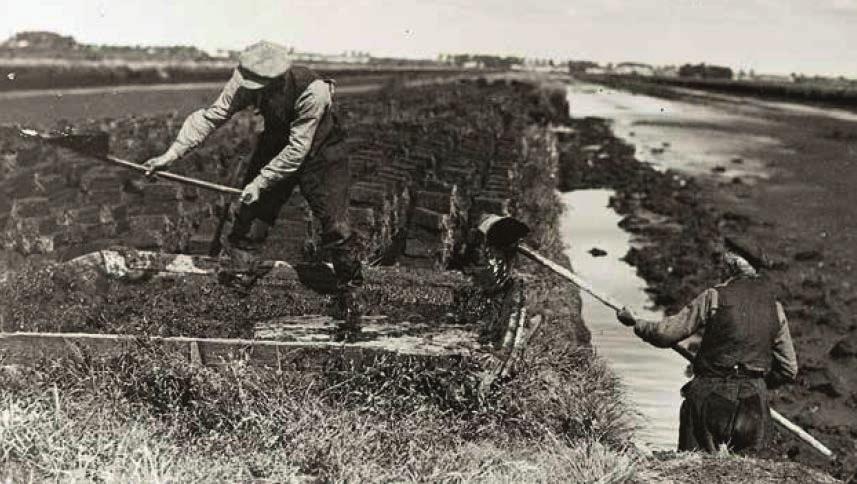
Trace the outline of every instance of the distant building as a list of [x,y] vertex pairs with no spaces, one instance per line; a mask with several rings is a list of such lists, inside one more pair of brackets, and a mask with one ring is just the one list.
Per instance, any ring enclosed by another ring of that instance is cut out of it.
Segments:
[[573,60],[568,62],[568,70],[570,74],[583,73],[587,72],[588,69],[594,68],[598,68],[599,64],[595,62],[589,61],[575,61]]
[[662,77],[678,77],[678,67],[670,65],[668,66],[660,66],[655,69],[655,75]]
[[299,62],[314,63],[335,63],[358,64],[368,64],[374,59],[367,53],[360,53],[348,52],[337,55],[316,53],[300,52],[292,52],[293,59]]
[[609,72],[606,68],[600,67],[589,67],[585,69],[585,73],[587,74],[594,75],[601,75],[608,74]]
[[240,51],[224,49],[216,49],[211,51],[206,51],[206,53],[211,59],[218,60],[237,60]]
[[786,75],[762,74],[757,74],[752,77],[753,81],[765,82],[780,83],[791,83],[795,81],[794,77]]
[[654,76],[654,69],[651,65],[640,63],[628,62],[624,62],[619,64],[613,69],[613,73],[623,75]]

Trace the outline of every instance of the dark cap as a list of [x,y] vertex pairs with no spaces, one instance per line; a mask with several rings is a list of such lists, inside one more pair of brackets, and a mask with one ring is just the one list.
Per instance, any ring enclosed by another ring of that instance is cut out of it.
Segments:
[[772,264],[765,252],[755,243],[751,240],[744,237],[736,236],[727,236],[723,239],[726,250],[734,253],[745,259],[751,265],[756,269],[770,269]]

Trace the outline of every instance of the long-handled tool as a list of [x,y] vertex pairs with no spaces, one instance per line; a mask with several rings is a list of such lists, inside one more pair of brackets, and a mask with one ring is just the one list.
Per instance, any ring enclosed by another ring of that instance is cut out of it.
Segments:
[[[586,281],[573,273],[566,268],[544,257],[526,245],[520,244],[517,249],[523,255],[556,273],[592,296],[607,306],[617,311],[621,310],[623,305],[609,296],[599,292]],[[771,408],[770,412],[772,420],[808,444],[814,449],[831,460],[835,459],[833,452],[804,430]],[[677,344],[670,347],[689,361],[693,360],[695,356],[690,350]]]
[[[122,167],[146,173],[147,168],[140,164],[120,159],[109,155],[108,135],[102,132],[78,133],[70,132],[45,134],[29,129],[19,129],[20,133],[24,136],[68,148],[73,150]],[[242,190],[197,179],[165,171],[156,171],[156,176],[173,181],[205,189],[233,195],[240,195]]]
[[[220,213],[217,226],[209,247],[209,256],[216,257],[220,254],[222,247],[221,236],[229,218],[230,204],[229,200],[225,200],[219,205]],[[236,164],[234,169],[229,179],[227,180],[230,185],[235,185],[239,183],[244,173],[244,168],[247,163],[245,158],[242,157]]]

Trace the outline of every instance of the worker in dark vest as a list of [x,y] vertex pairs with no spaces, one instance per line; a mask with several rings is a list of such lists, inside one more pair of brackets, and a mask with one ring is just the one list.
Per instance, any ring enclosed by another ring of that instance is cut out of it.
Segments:
[[264,117],[264,131],[259,138],[245,177],[240,202],[234,206],[222,245],[232,269],[224,274],[235,274],[246,270],[252,273],[260,262],[259,251],[282,206],[289,198],[295,187],[299,187],[321,225],[322,252],[327,254],[333,263],[338,282],[344,288],[362,285],[361,265],[351,253],[351,233],[347,217],[349,173],[341,142],[345,135],[338,122],[333,103],[334,85],[332,80],[324,79],[308,68],[291,64],[287,48],[268,42],[261,42],[251,46],[240,54],[239,64],[217,99],[210,107],[192,113],[185,121],[174,142],[165,153],[146,162],[150,175],[165,168],[198,146],[216,129],[242,109],[252,107]]
[[767,259],[748,242],[728,237],[720,251],[728,279],[723,283],[704,291],[678,313],[659,322],[639,320],[627,307],[617,313],[618,319],[627,326],[632,326],[639,337],[657,347],[669,347],[693,335],[703,335],[692,365],[694,377],[681,391],[685,399],[680,410],[679,450],[719,451],[724,447],[733,452],[744,453],[760,451],[767,446],[771,424],[767,386],[793,382],[797,373],[797,362],[784,310],[772,291],[767,279],[757,271],[768,266]]

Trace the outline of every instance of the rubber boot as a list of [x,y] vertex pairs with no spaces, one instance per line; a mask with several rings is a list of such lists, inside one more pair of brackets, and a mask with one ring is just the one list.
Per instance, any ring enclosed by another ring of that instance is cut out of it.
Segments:
[[337,280],[337,285],[339,289],[343,291],[361,287],[363,286],[364,280],[362,270],[362,263],[353,254],[352,248],[353,240],[349,237],[348,239],[335,243],[325,245],[322,249],[332,263]]
[[246,296],[255,284],[271,270],[272,265],[261,260],[261,248],[267,236],[269,225],[257,219],[254,214],[254,209],[239,202],[231,204],[229,215],[226,221],[221,241],[220,267],[217,272],[218,281],[234,288],[241,294]]
[[238,244],[234,237],[225,237],[222,243],[222,250],[220,258],[220,265],[217,271],[217,278],[219,283],[232,287],[245,296],[249,293],[253,286],[273,268],[272,264],[262,260],[259,255],[260,249],[253,244],[245,243]]

